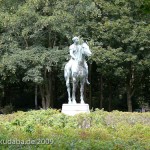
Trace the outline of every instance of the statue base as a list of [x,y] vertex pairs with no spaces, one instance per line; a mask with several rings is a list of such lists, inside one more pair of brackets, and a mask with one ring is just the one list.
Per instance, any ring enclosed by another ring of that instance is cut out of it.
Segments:
[[80,113],[90,113],[89,106],[88,104],[82,104],[76,103],[78,104],[63,104],[62,107],[62,113],[63,113],[67,115],[73,116]]

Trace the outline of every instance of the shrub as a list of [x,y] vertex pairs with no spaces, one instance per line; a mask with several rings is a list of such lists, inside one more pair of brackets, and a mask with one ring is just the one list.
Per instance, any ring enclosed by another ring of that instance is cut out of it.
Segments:
[[131,113],[115,111],[110,113],[102,110],[97,110],[88,114],[80,114],[73,116],[68,116],[61,113],[57,110],[51,109],[46,110],[35,110],[27,112],[18,111],[12,114],[6,115],[0,115],[0,139],[18,139],[26,141],[30,139],[34,140],[45,139],[51,141],[50,144],[46,144],[12,145],[0,145],[1,149],[50,149],[55,150],[59,149],[70,150],[74,149],[79,150],[88,150],[92,149],[97,150],[124,150],[133,149],[150,150],[150,113]]
[[4,114],[9,114],[13,112],[14,106],[13,108],[12,104],[7,105],[5,107],[1,108],[0,107],[0,111]]

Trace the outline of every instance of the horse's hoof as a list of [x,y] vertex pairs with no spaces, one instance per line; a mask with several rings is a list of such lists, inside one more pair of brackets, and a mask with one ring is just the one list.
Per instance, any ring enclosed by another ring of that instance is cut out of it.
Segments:
[[84,101],[81,101],[80,104],[85,104]]
[[72,102],[70,101],[68,101],[68,104],[72,104]]
[[76,104],[76,101],[71,102],[74,104]]

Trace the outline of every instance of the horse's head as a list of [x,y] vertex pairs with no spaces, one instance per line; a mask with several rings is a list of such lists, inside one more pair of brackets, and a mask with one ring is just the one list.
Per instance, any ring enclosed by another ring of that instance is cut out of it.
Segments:
[[91,56],[92,53],[91,52],[88,45],[85,43],[84,42],[81,46],[81,48],[78,54],[78,60],[77,58],[78,62],[83,63],[85,58],[85,56]]
[[91,56],[92,53],[91,52],[88,45],[85,43],[83,43],[82,46],[83,54],[87,56]]

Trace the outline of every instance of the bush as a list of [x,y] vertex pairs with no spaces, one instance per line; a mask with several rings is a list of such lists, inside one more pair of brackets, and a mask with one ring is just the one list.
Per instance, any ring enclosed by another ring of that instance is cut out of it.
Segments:
[[92,149],[97,150],[126,150],[130,149],[145,150],[150,150],[150,113],[131,113],[115,111],[110,113],[102,110],[97,110],[88,114],[79,114],[75,116],[67,116],[61,113],[57,110],[51,109],[46,110],[36,110],[25,112],[20,111],[12,114],[6,115],[0,115],[0,140],[12,139],[16,139],[24,141],[28,141],[30,139],[37,141],[40,140],[47,143],[36,144],[32,144],[24,145],[26,144],[10,145],[0,145],[2,150],[3,149],[50,149],[55,150],[59,149],[70,150],[74,149],[79,150],[88,150]]
[[0,107],[0,112],[2,112],[4,114],[9,114],[13,112],[14,106],[13,108],[12,104],[7,105],[5,107],[1,108]]

